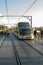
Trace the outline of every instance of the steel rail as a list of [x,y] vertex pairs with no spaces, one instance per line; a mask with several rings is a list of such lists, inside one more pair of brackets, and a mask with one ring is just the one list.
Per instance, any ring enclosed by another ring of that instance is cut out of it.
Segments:
[[[43,56],[43,53],[42,53],[34,47],[23,40],[24,41],[20,40],[23,42],[34,50],[42,56]],[[20,39],[14,34],[12,34],[16,36],[15,37],[19,40]]]
[[42,53],[34,47],[26,42],[24,41],[22,41],[26,43],[24,44],[26,44],[37,52],[42,56],[43,56],[43,53]]
[[17,51],[16,47],[14,43],[14,41],[11,37],[12,45],[13,43],[13,48],[15,56],[17,63],[17,65],[21,65],[21,62]]
[[1,44],[0,49],[4,43],[4,42],[6,38],[6,35],[5,37],[0,44]]

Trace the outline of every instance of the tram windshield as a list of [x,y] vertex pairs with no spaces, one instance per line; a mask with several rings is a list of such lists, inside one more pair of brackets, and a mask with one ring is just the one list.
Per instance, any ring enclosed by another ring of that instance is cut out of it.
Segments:
[[30,27],[29,23],[19,23],[18,25],[20,34],[24,35],[24,34],[28,35],[26,34],[31,34],[32,30],[31,29],[31,25]]

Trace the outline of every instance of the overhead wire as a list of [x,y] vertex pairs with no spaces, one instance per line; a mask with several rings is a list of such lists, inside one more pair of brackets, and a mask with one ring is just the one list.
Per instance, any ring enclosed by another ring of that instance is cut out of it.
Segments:
[[[8,12],[7,0],[5,0],[6,12],[6,16],[9,24]],[[2,15],[2,17],[3,17],[3,16]]]
[[7,0],[5,0],[6,10],[7,15],[4,15],[0,16],[1,17],[21,17],[25,15],[25,13],[27,13],[28,9],[29,11],[31,7],[35,4],[37,0],[34,1],[26,10],[23,15],[8,15],[8,11]]
[[21,15],[3,15],[1,16],[0,17],[24,17]]
[[1,17],[7,17],[7,19],[9,24],[9,18],[8,17],[21,17],[17,20],[19,21],[21,18],[22,17],[26,14],[25,13],[27,13],[28,10],[35,4],[37,0],[33,0],[35,1],[28,7],[26,11],[25,11],[23,15],[19,16],[18,14],[17,16],[15,15],[10,16],[12,15],[8,15],[8,9],[7,4],[7,0],[5,0],[6,10],[7,16],[6,15],[2,16],[0,16]]
[[30,8],[26,8],[28,9],[24,12],[23,16],[26,12],[27,13],[28,10],[35,4],[37,0],[35,0],[29,7]]
[[[28,12],[28,9],[29,11],[31,7],[35,4],[37,0],[34,0],[34,1],[26,10],[23,14],[22,16],[26,15],[24,14]],[[19,21],[21,18],[21,17],[17,20]]]
[[9,24],[9,18],[8,17],[21,17],[17,20],[19,21],[21,18],[22,17],[28,12],[28,9],[29,11],[31,7],[35,4],[37,0],[34,0],[34,1],[26,10],[23,14],[24,15],[8,15],[8,11],[7,0],[5,0],[6,10],[7,15],[1,16],[0,17],[7,17],[7,19]]
[[7,0],[5,0],[6,9],[7,17],[8,15],[8,9],[7,4]]

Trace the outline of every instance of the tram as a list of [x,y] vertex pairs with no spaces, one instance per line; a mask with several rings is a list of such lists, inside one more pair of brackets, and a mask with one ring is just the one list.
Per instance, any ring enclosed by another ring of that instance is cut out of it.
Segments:
[[17,26],[17,35],[19,39],[34,39],[33,31],[30,24],[27,22],[19,22]]

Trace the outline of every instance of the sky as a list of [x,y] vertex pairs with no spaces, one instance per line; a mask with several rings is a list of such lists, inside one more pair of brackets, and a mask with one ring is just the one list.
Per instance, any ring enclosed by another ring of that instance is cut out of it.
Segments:
[[[35,4],[24,14],[25,11],[28,10],[26,9],[30,7],[30,5],[36,0],[7,0],[7,5],[8,11],[8,15],[21,15],[25,14],[23,15],[28,16],[32,16],[32,27],[36,27],[43,26],[43,0],[37,0]],[[10,18],[4,17],[2,18],[0,17],[0,24],[4,24],[9,25],[9,27],[19,22],[19,21],[24,21],[22,20],[30,22],[28,21],[30,20],[26,20],[28,19],[21,17],[23,18],[18,17],[8,17]],[[5,0],[0,0],[0,16],[2,15],[6,15],[7,14],[6,9],[6,7]],[[18,19],[20,18],[20,20]]]

